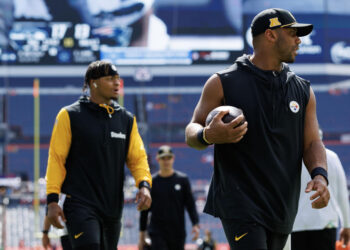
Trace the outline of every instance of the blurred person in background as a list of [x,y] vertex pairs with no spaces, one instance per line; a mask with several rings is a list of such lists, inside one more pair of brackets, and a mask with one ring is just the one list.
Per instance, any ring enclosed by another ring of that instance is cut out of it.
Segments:
[[9,187],[2,185],[0,185],[0,205],[4,206],[8,205],[9,201],[8,195],[7,192],[7,188]]
[[[190,181],[185,174],[175,170],[173,166],[175,160],[175,156],[171,147],[167,145],[163,145],[158,150],[156,158],[159,164],[159,171],[153,175],[153,184],[151,193],[152,197],[152,204],[150,209],[141,212],[140,219],[140,227],[139,250],[143,250],[146,244],[146,228],[151,240],[151,250],[184,250],[186,235],[185,224],[185,208],[188,212],[192,223],[192,232],[193,236],[192,240],[196,240],[199,235],[199,217],[197,212],[193,195],[191,189]],[[150,221],[148,226],[148,214],[151,213]]]
[[[118,243],[121,226],[121,219],[124,199],[123,186],[124,180],[125,162],[135,180],[135,184],[140,189],[136,195],[137,209],[141,210],[148,209],[151,204],[150,190],[152,182],[152,177],[149,170],[146,153],[141,136],[139,134],[135,116],[119,105],[116,101],[119,95],[120,77],[115,65],[104,61],[95,61],[88,66],[85,76],[84,90],[90,88],[90,96],[84,95],[76,102],[61,109],[58,113],[51,137],[47,170],[46,175],[47,185],[46,189],[49,223],[58,228],[64,228],[59,219],[66,223],[71,244],[74,249],[83,250],[115,250]],[[66,193],[66,198],[62,210],[58,203],[58,197],[60,193]]]
[[[340,235],[340,239],[344,248],[347,246],[350,239],[350,221],[349,198],[346,176],[340,160],[337,154],[333,151],[326,148],[329,184],[329,188],[331,196],[328,206],[322,209],[316,210],[311,207],[309,202],[312,192],[301,189],[297,216],[295,220],[291,237],[291,244],[292,250],[334,250],[336,246],[337,230],[339,227],[339,221],[341,221]],[[301,185],[306,186],[311,180],[306,168],[303,163],[301,178]],[[321,139],[324,136],[321,130],[319,131]]]
[[198,248],[198,250],[216,250],[216,243],[214,239],[212,238],[212,234],[210,230],[208,229],[206,229],[205,232],[205,236],[200,244]]

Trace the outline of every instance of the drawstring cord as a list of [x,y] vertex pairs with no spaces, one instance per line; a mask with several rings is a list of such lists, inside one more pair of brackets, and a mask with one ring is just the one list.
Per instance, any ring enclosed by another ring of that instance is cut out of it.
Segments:
[[111,118],[113,113],[114,113],[114,108],[108,105],[104,104],[99,104],[99,106],[106,109],[108,113],[110,118]]

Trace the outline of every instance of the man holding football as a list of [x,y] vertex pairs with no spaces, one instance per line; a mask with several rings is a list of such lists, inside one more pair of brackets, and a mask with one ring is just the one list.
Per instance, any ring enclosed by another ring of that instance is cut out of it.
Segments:
[[[326,207],[329,199],[326,156],[324,146],[319,137],[315,96],[309,82],[303,79],[290,70],[288,64],[294,62],[301,41],[299,37],[309,35],[314,25],[298,23],[291,13],[286,10],[274,8],[265,10],[256,15],[251,24],[254,51],[253,55],[244,55],[238,58],[232,66],[211,76],[205,84],[191,121],[186,128],[186,141],[189,146],[198,149],[203,149],[214,143],[214,172],[204,212],[220,218],[231,249],[235,250],[250,249],[281,250],[285,244],[292,227],[297,212],[300,186],[302,158],[312,178],[306,188],[305,192],[316,191],[311,197],[310,205],[314,208]],[[221,120],[229,111],[220,111],[206,127],[205,125],[206,117],[211,110],[222,105],[233,106],[243,110],[243,114],[226,124]],[[237,127],[245,117],[246,122]]]

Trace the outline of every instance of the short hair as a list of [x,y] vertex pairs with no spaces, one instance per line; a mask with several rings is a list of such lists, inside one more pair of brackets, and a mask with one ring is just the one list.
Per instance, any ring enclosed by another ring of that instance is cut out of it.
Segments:
[[100,60],[90,63],[86,71],[83,90],[86,90],[89,85],[90,80],[93,80],[98,79],[102,77],[112,75],[112,76],[120,74],[118,74],[116,66],[110,62],[106,61],[98,61]]

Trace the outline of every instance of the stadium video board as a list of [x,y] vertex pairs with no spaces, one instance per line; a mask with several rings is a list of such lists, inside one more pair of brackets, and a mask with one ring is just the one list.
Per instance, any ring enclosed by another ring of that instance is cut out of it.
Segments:
[[[243,50],[241,1],[231,0],[87,0],[1,0],[0,7],[0,63],[18,65],[34,65],[38,64],[53,65],[66,65],[85,64],[98,59],[108,59],[119,65],[183,65],[231,62]],[[231,8],[226,8],[229,3]]]

